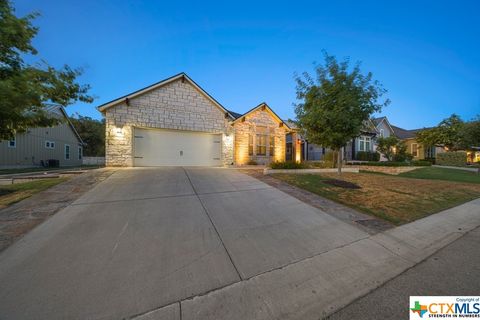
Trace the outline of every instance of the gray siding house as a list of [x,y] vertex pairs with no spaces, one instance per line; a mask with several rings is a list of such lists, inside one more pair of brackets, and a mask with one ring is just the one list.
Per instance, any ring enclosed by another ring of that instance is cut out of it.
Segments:
[[83,142],[79,135],[69,120],[65,110],[59,106],[49,106],[48,111],[59,117],[64,118],[65,121],[54,127],[41,127],[28,129],[27,132],[17,134],[14,140],[6,141],[0,141],[0,167],[5,168],[46,166],[48,160],[58,160],[61,166],[77,166],[82,164],[83,152]]

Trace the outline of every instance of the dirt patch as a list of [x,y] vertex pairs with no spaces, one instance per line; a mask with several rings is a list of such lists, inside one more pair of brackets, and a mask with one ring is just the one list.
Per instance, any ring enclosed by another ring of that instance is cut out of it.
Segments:
[[0,209],[0,251],[2,251],[33,228],[73,202],[84,193],[92,188],[98,183],[109,177],[116,170],[108,169],[98,169],[89,171],[74,177],[65,182],[61,183],[10,206],[6,208]]
[[344,188],[347,189],[360,189],[361,187],[356,184],[347,181],[335,179],[327,179],[322,182],[333,186]]

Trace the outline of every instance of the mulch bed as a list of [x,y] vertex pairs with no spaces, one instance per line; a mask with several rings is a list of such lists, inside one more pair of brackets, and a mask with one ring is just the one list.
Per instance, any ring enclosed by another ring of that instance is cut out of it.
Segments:
[[323,182],[323,183],[347,189],[360,189],[362,188],[358,185],[347,181],[335,179],[328,179],[321,182]]

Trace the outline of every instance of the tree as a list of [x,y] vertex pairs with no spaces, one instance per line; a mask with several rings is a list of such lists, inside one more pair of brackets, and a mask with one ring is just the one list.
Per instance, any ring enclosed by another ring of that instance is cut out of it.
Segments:
[[461,148],[465,150],[470,150],[480,147],[480,115],[475,119],[464,123],[464,125],[460,131],[460,135],[462,139]]
[[395,154],[395,152],[396,148],[399,143],[399,140],[394,136],[391,136],[387,137],[379,137],[377,140],[377,151],[378,151],[386,157],[388,161],[392,161]]
[[105,156],[105,120],[96,120],[89,117],[76,114],[75,116],[70,118],[70,120],[86,145],[84,148],[84,155],[89,156]]
[[445,146],[448,150],[452,151],[462,149],[463,139],[462,134],[462,130],[464,123],[460,117],[453,113],[450,117],[443,120],[435,127],[419,131],[416,135],[417,141],[421,143],[425,146],[433,146],[440,145]]
[[58,124],[61,120],[44,110],[45,105],[52,103],[67,106],[77,101],[92,102],[93,98],[87,94],[90,87],[86,85],[80,85],[76,80],[82,73],[82,69],[73,69],[66,65],[57,70],[43,60],[33,65],[26,64],[23,60],[24,55],[36,55],[37,51],[32,44],[32,40],[39,30],[31,24],[38,14],[33,13],[21,18],[16,17],[11,3],[7,0],[0,0],[0,140],[13,138],[16,132],[24,132],[28,127],[51,126]]
[[397,162],[401,162],[410,161],[413,159],[413,155],[407,152],[407,146],[405,142],[403,141],[399,141],[396,146],[395,149],[396,149],[395,153],[393,157],[393,161]]
[[[371,72],[363,76],[360,70],[360,65],[358,61],[350,71],[348,58],[338,63],[335,57],[323,51],[325,60],[323,65],[317,65],[315,79],[305,71],[301,76],[295,75],[297,99],[301,101],[294,106],[298,125],[310,143],[318,144],[336,151],[340,155],[341,150],[350,140],[359,135],[364,123],[369,120],[372,113],[380,111],[382,107],[388,105],[389,99],[379,103],[379,98],[387,92],[378,81],[373,80]],[[338,156],[338,172],[341,173],[341,156]]]

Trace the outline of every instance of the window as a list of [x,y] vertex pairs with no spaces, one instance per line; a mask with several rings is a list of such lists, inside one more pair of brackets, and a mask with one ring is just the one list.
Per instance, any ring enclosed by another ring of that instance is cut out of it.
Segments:
[[45,143],[45,148],[50,149],[54,149],[55,147],[55,143],[54,141],[46,140]]
[[256,154],[259,155],[266,155],[266,147],[267,135],[263,134],[257,134],[256,137],[256,144],[257,150]]
[[384,129],[380,129],[380,137],[384,137]]
[[417,143],[412,143],[411,148],[411,152],[413,156],[413,157],[417,157],[418,155],[418,147]]
[[436,156],[436,147],[434,146],[430,146],[432,147],[426,147],[425,150],[425,158],[435,158]]
[[83,156],[83,149],[80,145],[78,148],[78,159],[81,160],[82,160]]
[[362,136],[359,139],[359,151],[370,151],[371,149],[371,139],[370,137]]
[[365,137],[365,147],[366,151],[370,151],[371,149],[371,138],[369,137]]
[[70,160],[70,145],[65,144],[65,152],[64,157],[65,155],[65,160]]
[[13,140],[8,141],[8,147],[11,148],[16,148],[16,136],[14,136]]
[[270,156],[274,156],[275,152],[275,136],[271,135],[270,137],[269,150],[269,154]]
[[250,156],[253,155],[253,135],[251,134],[249,134],[248,152],[248,153]]

